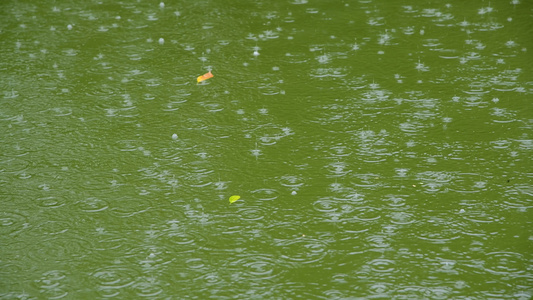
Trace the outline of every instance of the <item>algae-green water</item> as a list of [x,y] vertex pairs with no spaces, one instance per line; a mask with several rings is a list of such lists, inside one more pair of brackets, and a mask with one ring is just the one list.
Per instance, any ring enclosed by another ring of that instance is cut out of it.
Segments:
[[[0,299],[532,299],[533,293],[532,171],[533,85],[533,4],[527,0],[417,1],[413,0],[163,1],[132,0],[118,1],[25,1],[3,0],[0,7]],[[195,78],[211,70],[214,77],[198,84]],[[233,194],[242,197],[230,205]]]

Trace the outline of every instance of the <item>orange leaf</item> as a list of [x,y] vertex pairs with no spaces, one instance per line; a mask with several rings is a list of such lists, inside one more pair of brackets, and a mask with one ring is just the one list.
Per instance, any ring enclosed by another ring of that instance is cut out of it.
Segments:
[[205,74],[198,77],[197,80],[198,83],[213,77],[214,76],[211,72],[210,70],[209,72]]

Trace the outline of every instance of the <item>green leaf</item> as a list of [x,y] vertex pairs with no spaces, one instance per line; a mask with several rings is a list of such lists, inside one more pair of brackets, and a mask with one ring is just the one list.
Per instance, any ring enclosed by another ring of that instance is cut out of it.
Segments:
[[229,198],[229,202],[230,204],[240,199],[240,196],[236,195],[234,195]]

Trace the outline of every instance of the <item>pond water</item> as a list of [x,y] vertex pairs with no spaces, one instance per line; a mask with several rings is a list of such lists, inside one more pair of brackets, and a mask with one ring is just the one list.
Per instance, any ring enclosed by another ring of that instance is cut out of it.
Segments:
[[[533,89],[533,3],[525,0],[485,1],[346,0],[230,1],[8,1],[0,3],[0,140],[0,299],[343,299],[530,299],[533,295],[532,167]],[[198,84],[195,78],[211,70],[215,77]],[[234,194],[242,197],[231,205],[227,199]]]

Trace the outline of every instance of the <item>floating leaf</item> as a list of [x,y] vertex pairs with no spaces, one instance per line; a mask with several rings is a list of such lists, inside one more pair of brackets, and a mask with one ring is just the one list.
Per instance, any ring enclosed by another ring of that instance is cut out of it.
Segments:
[[236,195],[234,195],[230,197],[229,200],[230,204],[240,199],[240,196]]
[[213,77],[214,76],[211,72],[210,70],[209,72],[205,74],[198,77],[197,80],[198,83]]

